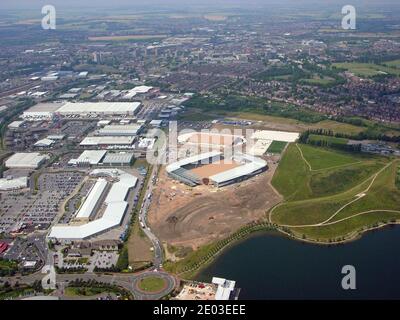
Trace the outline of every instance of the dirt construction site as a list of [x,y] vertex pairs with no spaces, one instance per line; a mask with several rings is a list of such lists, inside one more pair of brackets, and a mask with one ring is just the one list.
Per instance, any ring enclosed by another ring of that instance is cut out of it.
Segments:
[[166,244],[179,247],[189,247],[195,250],[200,246],[225,237],[237,230],[248,223],[259,219],[265,216],[267,210],[282,200],[281,196],[274,190],[270,183],[277,166],[275,158],[268,159],[269,167],[267,171],[248,180],[219,189],[204,185],[192,188],[185,185],[168,177],[164,168],[160,170],[158,185],[154,192],[152,204],[148,214],[150,226],[156,235]]

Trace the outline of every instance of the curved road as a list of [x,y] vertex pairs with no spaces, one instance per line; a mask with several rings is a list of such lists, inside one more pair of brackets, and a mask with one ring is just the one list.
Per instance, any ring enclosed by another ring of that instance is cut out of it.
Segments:
[[[171,293],[178,284],[178,280],[173,276],[167,273],[158,271],[147,271],[137,274],[96,274],[92,273],[78,274],[56,274],[56,282],[61,289],[65,287],[69,282],[80,279],[85,281],[94,280],[105,283],[112,284],[122,287],[132,293],[136,300],[157,300]],[[138,282],[142,279],[149,276],[156,276],[160,277],[166,281],[166,287],[158,293],[146,293],[138,289]],[[4,282],[8,281],[11,285],[17,282],[27,284],[33,284],[33,282],[39,280],[41,281],[46,275],[39,273],[18,277],[4,277],[0,280]]]

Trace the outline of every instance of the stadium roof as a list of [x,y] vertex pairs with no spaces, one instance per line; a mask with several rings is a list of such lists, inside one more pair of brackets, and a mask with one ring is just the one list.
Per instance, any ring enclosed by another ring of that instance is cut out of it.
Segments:
[[171,164],[166,167],[166,171],[170,173],[184,166],[189,164],[194,163],[201,161],[205,161],[211,158],[219,156],[222,156],[222,152],[218,151],[211,151],[213,152],[209,152],[197,155],[182,159],[176,162]]
[[72,164],[75,165],[79,163],[88,163],[91,165],[95,165],[99,164],[104,157],[106,155],[107,151],[101,150],[86,150],[76,159],[71,159],[68,164]]
[[6,160],[5,165],[6,167],[11,168],[30,168],[35,169],[39,167],[42,162],[48,157],[39,153],[16,153]]
[[67,102],[56,111],[62,114],[92,113],[115,114],[131,114],[135,113],[142,103],[138,102],[73,102]]
[[107,186],[107,181],[104,179],[98,179],[98,180],[90,190],[85,200],[81,206],[80,207],[77,213],[76,218],[85,218],[89,219],[97,205],[99,201]]
[[136,137],[132,136],[97,136],[95,137],[87,137],[79,144],[82,146],[88,146],[107,145],[132,145]]
[[[104,203],[107,205],[106,209],[101,218],[89,222],[82,225],[58,225],[53,227],[48,237],[51,238],[71,240],[80,240],[88,238],[109,230],[120,225],[125,214],[128,204],[125,199],[130,189],[135,187],[138,180],[135,176],[131,175],[124,171],[116,169],[96,169],[91,172],[91,176],[109,176],[118,179],[118,182],[113,184]],[[98,197],[102,196],[96,191],[96,197],[93,197],[93,201],[99,201]]]
[[235,155],[234,160],[239,162],[246,163],[245,164],[218,174],[211,176],[209,179],[217,183],[221,183],[233,180],[244,176],[253,174],[253,173],[266,167],[268,163],[264,160],[250,155],[244,154],[239,155]]

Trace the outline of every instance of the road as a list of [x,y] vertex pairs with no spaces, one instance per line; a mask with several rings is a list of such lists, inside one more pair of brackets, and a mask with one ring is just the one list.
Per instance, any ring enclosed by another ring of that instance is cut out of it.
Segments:
[[151,230],[148,224],[148,218],[147,216],[149,208],[151,204],[153,192],[158,174],[158,170],[159,170],[157,166],[153,166],[153,170],[150,174],[150,178],[141,208],[139,215],[139,220],[142,228],[147,237],[149,238],[152,243],[154,250],[154,269],[161,269],[163,261],[163,254],[162,245],[160,241],[156,236]]
[[[172,292],[179,282],[175,277],[165,272],[159,271],[147,271],[136,274],[96,274],[92,273],[76,274],[56,274],[56,282],[60,292],[67,286],[69,282],[80,279],[84,281],[93,280],[105,283],[119,286],[131,292],[136,300],[157,300]],[[166,282],[166,286],[160,292],[154,293],[146,293],[138,289],[138,282],[142,279],[149,276],[155,276],[163,278]],[[18,277],[4,277],[0,280],[14,284],[17,282],[27,284],[33,284],[36,280],[41,280],[46,276],[41,273],[34,273],[36,274]]]

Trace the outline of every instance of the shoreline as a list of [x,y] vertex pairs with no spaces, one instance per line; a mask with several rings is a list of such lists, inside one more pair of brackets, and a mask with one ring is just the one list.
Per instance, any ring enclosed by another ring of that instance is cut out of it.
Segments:
[[377,226],[368,228],[360,232],[356,232],[350,233],[347,238],[339,241],[331,242],[327,242],[319,241],[308,239],[304,239],[288,233],[278,227],[271,227],[271,230],[260,230],[254,231],[250,233],[242,238],[238,240],[234,240],[230,242],[225,246],[220,249],[216,254],[211,257],[203,264],[196,269],[178,273],[172,273],[178,276],[188,274],[190,275],[187,277],[182,277],[183,280],[192,280],[196,278],[201,272],[203,270],[209,266],[221,255],[228,249],[261,234],[276,233],[277,236],[281,236],[285,237],[290,240],[298,241],[304,243],[321,246],[335,246],[344,245],[361,239],[366,233],[379,230],[388,227],[395,227],[400,225],[400,221],[395,221],[397,222],[382,223]]

